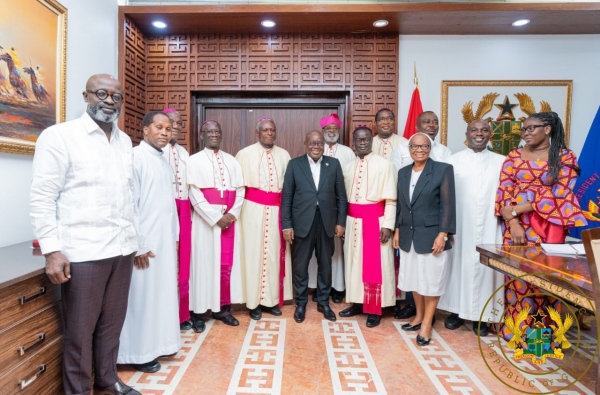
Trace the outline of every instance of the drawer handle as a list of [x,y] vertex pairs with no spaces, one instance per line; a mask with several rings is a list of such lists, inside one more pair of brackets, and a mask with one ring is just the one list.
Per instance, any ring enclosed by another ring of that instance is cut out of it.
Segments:
[[45,333],[42,333],[38,335],[38,340],[26,347],[24,346],[19,346],[17,349],[19,353],[20,356],[22,356],[28,351],[37,346],[41,344],[45,341]]
[[23,296],[22,295],[19,299],[21,305],[22,305],[43,295],[46,293],[46,287],[41,287],[39,290],[39,292],[29,297]]
[[41,366],[40,364],[38,371],[31,377],[27,380],[19,380],[18,383],[22,391],[24,389],[32,383],[42,374],[46,371],[46,364],[42,364]]

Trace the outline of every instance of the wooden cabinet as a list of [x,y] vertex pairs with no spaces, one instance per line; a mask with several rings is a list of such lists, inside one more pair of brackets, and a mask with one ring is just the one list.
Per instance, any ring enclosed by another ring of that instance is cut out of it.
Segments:
[[29,241],[0,249],[0,394],[49,395],[62,394],[62,336],[63,336],[60,286],[52,284],[45,275],[44,266],[44,257],[39,254],[39,250],[32,250]]

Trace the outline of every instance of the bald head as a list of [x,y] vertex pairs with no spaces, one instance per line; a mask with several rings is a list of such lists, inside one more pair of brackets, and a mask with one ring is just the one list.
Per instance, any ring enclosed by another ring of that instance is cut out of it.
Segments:
[[465,133],[467,141],[467,146],[475,152],[480,152],[486,149],[488,143],[491,137],[491,129],[489,123],[481,119],[477,119],[470,122]]
[[314,130],[307,133],[305,139],[304,145],[308,156],[316,162],[322,157],[324,150],[324,136],[322,132],[317,130]]
[[83,93],[84,100],[87,104],[87,111],[91,118],[102,127],[109,127],[104,125],[109,124],[115,121],[120,114],[123,102],[123,89],[121,83],[115,78],[108,74],[97,74],[90,77],[86,84],[86,89]]

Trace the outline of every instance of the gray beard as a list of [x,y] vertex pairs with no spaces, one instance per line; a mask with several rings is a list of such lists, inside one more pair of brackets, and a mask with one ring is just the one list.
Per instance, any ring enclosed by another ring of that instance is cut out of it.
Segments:
[[109,115],[103,113],[101,107],[101,103],[96,104],[98,105],[92,107],[89,103],[88,106],[88,112],[93,119],[100,122],[109,123],[116,121],[122,111],[118,108],[113,114]]
[[326,143],[333,144],[333,143],[337,143],[339,138],[339,135],[335,135],[337,136],[333,139],[330,139],[326,134],[324,137]]

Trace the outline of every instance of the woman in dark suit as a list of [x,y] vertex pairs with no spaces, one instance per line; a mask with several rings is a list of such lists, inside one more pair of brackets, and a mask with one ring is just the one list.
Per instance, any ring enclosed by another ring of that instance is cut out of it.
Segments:
[[403,331],[418,331],[417,344],[421,346],[427,346],[431,339],[432,326],[435,320],[434,315],[440,296],[445,292],[446,280],[451,260],[449,235],[455,234],[455,196],[453,167],[448,164],[434,161],[428,157],[433,143],[429,136],[422,133],[417,133],[411,137],[408,143],[409,150],[414,163],[399,170],[398,175],[398,190],[396,224],[393,242],[393,246],[400,249],[400,266],[398,288],[413,292],[417,312],[412,321],[402,326]]

